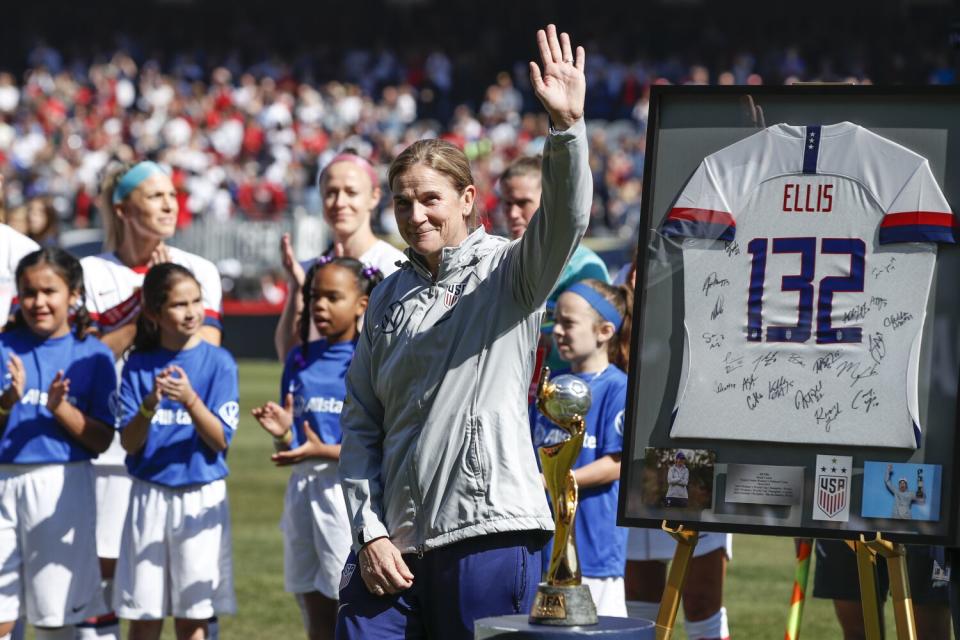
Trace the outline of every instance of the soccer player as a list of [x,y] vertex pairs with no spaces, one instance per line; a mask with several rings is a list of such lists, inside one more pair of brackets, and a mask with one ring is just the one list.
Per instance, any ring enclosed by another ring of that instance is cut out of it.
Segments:
[[907,479],[904,477],[899,478],[896,488],[891,481],[893,474],[893,464],[888,464],[886,477],[884,483],[889,492],[893,495],[894,501],[891,517],[901,519],[912,519],[912,515],[911,508],[913,504],[925,504],[925,497],[920,489],[915,492],[910,490]]
[[130,640],[158,640],[165,616],[174,616],[177,640],[206,639],[209,618],[236,610],[232,571],[230,521],[225,479],[227,473],[226,452],[239,420],[237,367],[230,353],[200,338],[205,310],[200,285],[188,268],[165,262],[149,269],[143,281],[143,309],[137,321],[136,338],[121,377],[121,443],[128,453],[126,464],[133,481],[117,566],[114,604],[119,616],[130,621]]
[[[101,208],[106,230],[104,253],[82,259],[87,297],[87,306],[97,335],[114,353],[119,371],[123,365],[124,355],[136,338],[138,316],[141,310],[141,287],[147,268],[164,262],[172,262],[186,266],[202,285],[204,307],[203,324],[199,332],[200,338],[219,346],[221,337],[221,283],[217,267],[207,259],[164,244],[175,233],[178,210],[177,193],[169,176],[158,164],[145,162],[119,165],[108,171],[101,185]],[[104,583],[103,596],[108,606],[112,601],[113,578],[130,492],[131,480],[124,466],[125,453],[117,436],[109,449],[94,461],[97,501],[97,546]],[[119,640],[119,627],[116,614],[109,613],[79,625],[78,637],[82,640]],[[217,630],[215,620],[208,629],[212,639],[216,640]]]
[[[26,255],[15,270],[20,306],[12,323],[0,337],[0,358],[9,380],[0,398],[0,564],[0,636],[8,638],[18,617],[25,615],[41,640],[72,638],[74,624],[103,609],[97,596],[100,576],[95,554],[94,493],[90,459],[108,447],[113,435],[113,414],[108,400],[117,387],[111,352],[98,341],[85,335],[89,319],[83,307],[84,289],[80,262],[59,248],[46,248]],[[79,306],[71,327],[71,310]]]

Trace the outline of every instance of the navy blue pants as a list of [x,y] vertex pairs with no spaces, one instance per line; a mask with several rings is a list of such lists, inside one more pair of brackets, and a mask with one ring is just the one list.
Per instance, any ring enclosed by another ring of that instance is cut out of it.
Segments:
[[414,575],[413,586],[397,595],[374,596],[367,589],[359,572],[356,556],[353,552],[347,562],[341,589],[336,634],[337,640],[354,640],[374,638],[381,640],[408,639],[458,639],[471,640],[474,636],[474,621],[485,617],[529,612],[540,580],[541,554],[545,538],[543,531],[527,531],[481,536],[429,551],[419,558],[414,554],[404,554],[403,559]]

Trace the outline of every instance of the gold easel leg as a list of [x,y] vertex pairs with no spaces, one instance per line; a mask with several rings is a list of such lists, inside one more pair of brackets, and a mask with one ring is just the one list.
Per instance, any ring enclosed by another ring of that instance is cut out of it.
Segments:
[[882,640],[883,636],[882,614],[877,589],[876,553],[863,542],[859,541],[854,544],[856,552],[864,627],[867,640]]
[[876,553],[885,557],[887,562],[898,640],[917,640],[917,632],[906,564],[906,549],[904,545],[884,540],[878,532],[874,540],[866,541],[861,537],[862,543]]
[[656,640],[668,640],[672,638],[674,625],[679,608],[682,592],[695,547],[699,537],[698,532],[684,529],[682,525],[675,529],[668,527],[667,521],[663,521],[661,527],[677,541],[677,545],[667,578],[656,621]]

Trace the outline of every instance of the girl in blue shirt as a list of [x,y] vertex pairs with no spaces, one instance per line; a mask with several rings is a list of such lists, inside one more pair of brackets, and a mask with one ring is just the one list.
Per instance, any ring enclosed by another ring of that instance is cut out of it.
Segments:
[[[88,327],[82,269],[77,259],[59,248],[45,248],[26,255],[15,270],[20,305],[15,318],[0,336],[0,358],[7,375],[0,401],[0,588],[0,636],[7,636],[24,610],[28,621],[36,627],[37,639],[72,637],[72,626],[91,615],[98,615],[100,575],[95,546],[95,501],[90,460],[108,447],[113,435],[110,401],[117,384],[110,351],[96,339],[84,337]],[[75,309],[73,331],[69,319]]]
[[[358,327],[373,288],[382,278],[380,271],[351,258],[321,257],[308,272],[303,290],[303,312],[300,319],[301,347],[293,350],[286,359],[280,390],[283,406],[271,402],[253,410],[253,415],[267,432],[274,436],[277,452],[272,458],[277,465],[294,465],[287,490],[281,527],[284,533],[285,589],[294,594],[303,612],[308,638],[333,638],[337,612],[340,576],[351,547],[351,529],[337,473],[341,438],[339,419],[346,392],[344,379],[353,356]],[[307,343],[311,326],[315,327],[321,339]]]
[[145,276],[142,289],[143,305],[134,342],[120,379],[121,443],[128,453],[126,463],[133,485],[118,558],[114,603],[118,616],[130,620],[130,637],[159,638],[165,616],[174,616],[177,638],[206,637],[207,619],[219,614],[236,612],[232,573],[230,522],[225,480],[228,471],[225,456],[239,420],[237,367],[230,353],[201,339],[204,313],[200,284],[187,268],[170,262],[153,266]]
[[[579,502],[575,522],[577,547],[584,583],[590,588],[599,615],[626,617],[623,577],[626,548],[627,530],[616,526],[627,375],[615,365],[629,334],[629,323],[626,319],[631,305],[630,294],[624,287],[616,288],[597,280],[589,279],[573,284],[558,298],[555,315],[554,338],[557,355],[570,366],[568,371],[588,384],[592,394],[592,404],[585,418],[586,430],[583,447],[574,467],[574,474],[579,490]],[[567,434],[551,423],[531,406],[534,447],[554,444],[566,438]]]

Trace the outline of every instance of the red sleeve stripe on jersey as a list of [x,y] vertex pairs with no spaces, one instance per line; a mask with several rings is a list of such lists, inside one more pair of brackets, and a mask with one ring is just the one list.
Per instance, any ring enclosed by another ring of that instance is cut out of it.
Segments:
[[204,309],[204,325],[209,326],[222,330],[221,314],[217,311],[212,309]]
[[734,240],[736,228],[734,219],[729,213],[711,210],[688,208],[673,208],[662,226],[662,233],[667,236],[691,237],[695,238],[716,239],[730,241]]
[[886,215],[881,224],[879,235],[879,244],[886,244],[906,242],[927,242],[950,243],[956,242],[954,231],[954,217],[951,213],[935,212],[900,212]]
[[954,223],[954,217],[952,213],[944,212],[913,211],[909,212],[890,213],[885,216],[881,224],[881,228],[897,227],[911,225],[935,226],[944,227],[952,227]]
[[667,220],[682,220],[713,225],[736,227],[735,222],[733,218],[729,213],[721,211],[696,208],[672,208],[667,217]]

